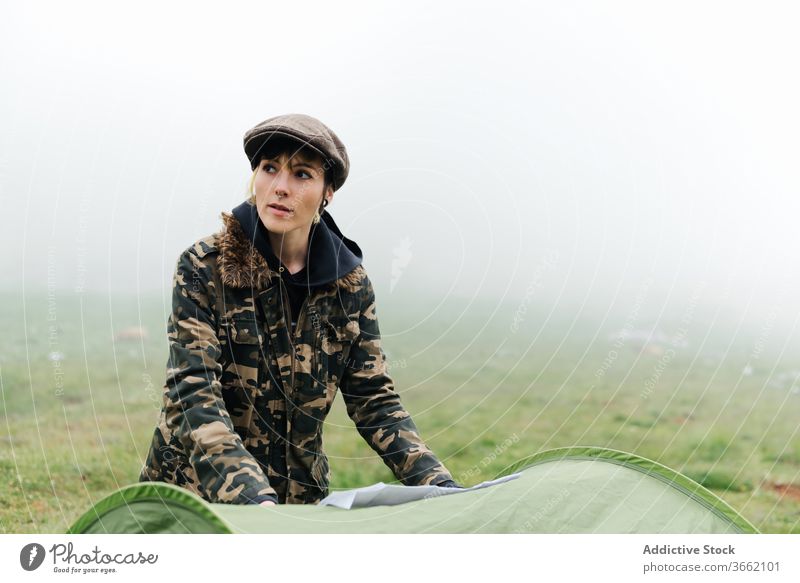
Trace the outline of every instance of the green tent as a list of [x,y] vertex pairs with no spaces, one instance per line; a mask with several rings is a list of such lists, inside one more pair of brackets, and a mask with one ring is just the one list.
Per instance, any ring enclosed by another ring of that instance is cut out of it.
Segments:
[[425,499],[392,506],[376,506],[346,510],[330,506],[308,505],[281,505],[274,507],[210,504],[187,490],[164,483],[141,483],[122,488],[98,502],[72,525],[68,534],[85,533],[757,533],[755,527],[718,497],[687,477],[653,461],[626,452],[592,447],[574,447],[545,451],[526,458],[501,472],[500,477],[518,472],[520,477],[487,488]]

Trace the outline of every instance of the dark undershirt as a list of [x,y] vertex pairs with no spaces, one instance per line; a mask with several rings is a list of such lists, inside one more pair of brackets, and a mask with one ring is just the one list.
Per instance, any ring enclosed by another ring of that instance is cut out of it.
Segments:
[[307,273],[305,267],[295,274],[290,274],[286,268],[283,272],[283,279],[286,286],[289,297],[291,316],[291,332],[293,335],[296,328],[297,319],[303,304],[308,294]]

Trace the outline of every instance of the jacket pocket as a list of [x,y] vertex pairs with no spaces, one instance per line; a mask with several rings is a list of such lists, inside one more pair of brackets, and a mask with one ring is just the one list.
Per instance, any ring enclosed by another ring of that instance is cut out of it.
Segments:
[[235,429],[242,437],[247,435],[252,418],[255,401],[261,386],[261,368],[260,364],[263,338],[258,329],[258,325],[252,313],[242,313],[223,319],[220,342],[223,349],[223,371],[221,379],[223,400]]
[[223,324],[228,332],[229,339],[235,344],[246,345],[260,345],[261,341],[261,337],[258,328],[258,324],[252,313],[243,313],[231,317],[225,318]]
[[227,318],[222,322],[222,328],[220,336],[220,343],[223,348],[223,356],[227,368],[242,376],[249,376],[243,373],[250,372],[252,377],[252,371],[239,371],[239,369],[248,368],[255,370],[258,368],[261,349],[262,337],[258,330],[258,325],[254,319],[245,315],[240,315],[239,317]]

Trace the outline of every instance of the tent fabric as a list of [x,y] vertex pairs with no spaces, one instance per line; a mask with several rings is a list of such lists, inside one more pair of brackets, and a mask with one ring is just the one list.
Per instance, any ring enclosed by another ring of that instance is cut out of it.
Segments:
[[626,452],[594,447],[574,447],[550,450],[534,454],[506,468],[497,477],[519,472],[521,477],[483,489],[414,501],[394,506],[378,506],[345,510],[336,507],[313,505],[282,505],[271,507],[211,504],[185,489],[160,482],[138,483],[121,489],[99,501],[70,527],[67,534],[90,533],[757,533],[755,527],[717,496],[689,478],[656,462]]

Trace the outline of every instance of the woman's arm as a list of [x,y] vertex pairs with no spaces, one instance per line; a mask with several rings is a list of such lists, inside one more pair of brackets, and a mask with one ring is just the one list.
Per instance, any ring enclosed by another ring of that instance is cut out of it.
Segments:
[[354,422],[360,434],[404,485],[437,485],[453,479],[449,472],[422,440],[410,415],[403,406],[386,369],[386,358],[381,346],[379,326],[376,314],[374,289],[365,272],[362,281],[362,307],[359,319],[360,333],[352,348],[340,386],[348,414]]
[[[215,296],[216,290],[211,276],[212,268],[204,263],[193,247],[183,253],[178,261],[173,282],[172,311],[168,324],[169,358],[167,373],[165,408],[166,423],[182,445],[207,497],[213,502],[245,504],[277,499],[276,493],[260,466],[244,446],[231,421],[223,400],[220,379],[222,371],[220,360],[222,352],[216,333]],[[208,256],[206,261],[215,261],[217,256]]]

